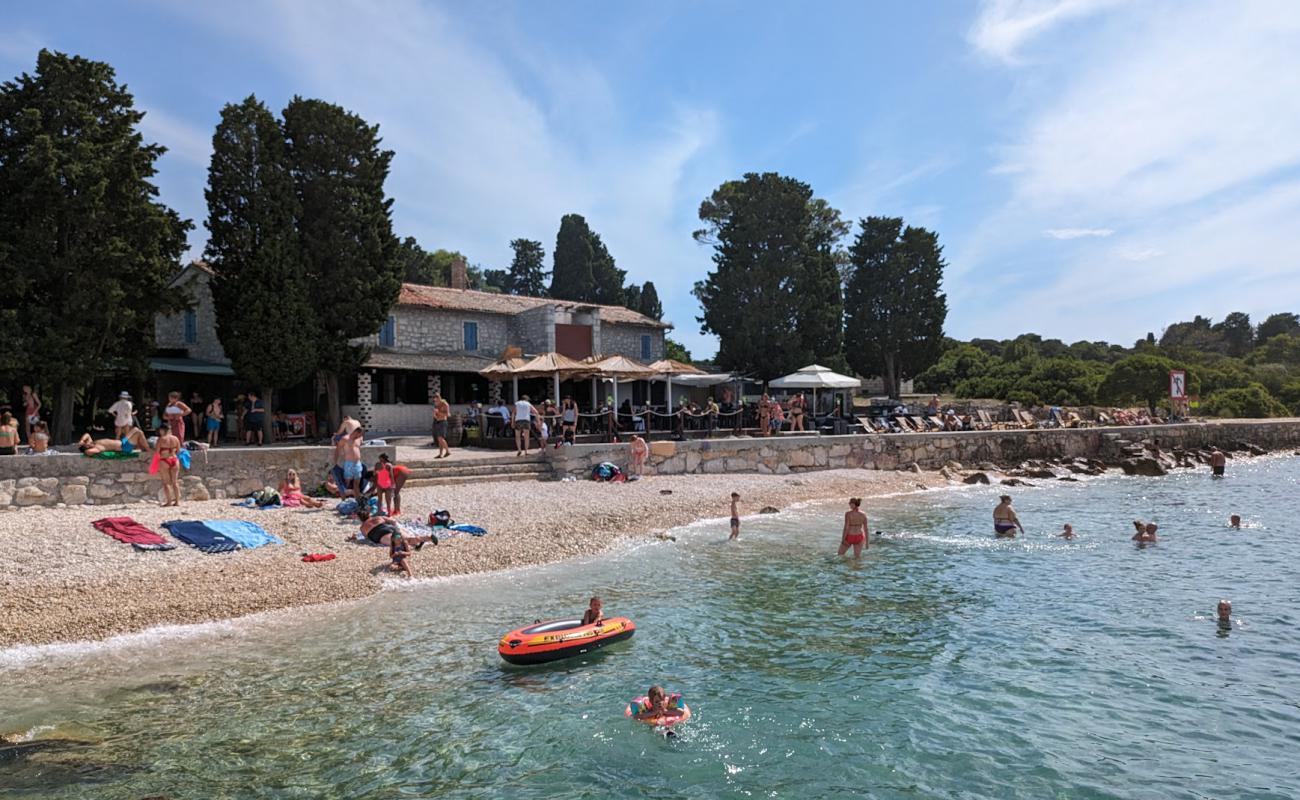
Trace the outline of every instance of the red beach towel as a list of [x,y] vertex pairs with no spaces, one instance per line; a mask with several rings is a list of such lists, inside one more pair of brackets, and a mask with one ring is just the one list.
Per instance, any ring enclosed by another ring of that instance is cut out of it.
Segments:
[[165,544],[166,540],[161,536],[145,527],[130,517],[116,517],[99,519],[91,523],[96,529],[121,542],[130,544],[151,545]]
[[337,556],[332,553],[322,554],[316,553],[314,554],[305,554],[300,558],[304,562],[320,562],[334,560]]

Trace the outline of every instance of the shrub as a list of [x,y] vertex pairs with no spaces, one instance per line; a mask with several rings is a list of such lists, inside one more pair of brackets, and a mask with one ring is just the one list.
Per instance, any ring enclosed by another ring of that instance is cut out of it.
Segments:
[[1286,407],[1270,394],[1262,384],[1253,383],[1246,387],[1224,390],[1211,395],[1206,401],[1203,406],[1206,413],[1215,416],[1229,418],[1260,418],[1288,416],[1290,412]]

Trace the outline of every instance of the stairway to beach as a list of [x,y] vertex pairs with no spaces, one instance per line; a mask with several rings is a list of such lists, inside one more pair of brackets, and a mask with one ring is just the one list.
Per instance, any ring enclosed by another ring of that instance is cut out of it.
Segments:
[[512,454],[508,455],[467,458],[457,458],[457,452],[453,451],[452,457],[445,459],[408,459],[401,462],[412,470],[405,486],[413,487],[449,485],[481,482],[534,481],[551,479],[552,473],[549,463],[533,455],[518,457]]

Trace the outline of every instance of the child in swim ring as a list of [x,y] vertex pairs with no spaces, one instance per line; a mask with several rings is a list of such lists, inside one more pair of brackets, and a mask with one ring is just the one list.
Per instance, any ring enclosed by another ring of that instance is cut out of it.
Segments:
[[670,706],[670,699],[661,686],[653,685],[647,692],[649,708],[635,715],[637,720],[652,720],[672,715],[676,710]]

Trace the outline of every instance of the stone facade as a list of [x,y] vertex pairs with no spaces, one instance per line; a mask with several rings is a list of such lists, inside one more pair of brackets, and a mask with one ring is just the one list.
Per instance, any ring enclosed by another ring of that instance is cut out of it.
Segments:
[[[606,355],[620,354],[647,364],[665,357],[663,329],[650,327],[605,322],[601,328],[599,353]],[[650,336],[650,352],[648,358],[642,351],[642,336]]]
[[518,346],[526,353],[541,353],[554,352],[556,344],[555,327],[557,316],[553,306],[541,306],[514,315],[510,321],[511,344]]
[[190,344],[185,341],[185,313],[155,317],[155,343],[158,348],[170,350],[184,350],[189,358],[219,364],[230,364],[217,336],[215,309],[209,285],[211,274],[206,268],[195,264],[189,264],[172,283],[172,289],[181,291],[188,295],[193,304],[191,308],[195,316],[196,341]]
[[[0,458],[0,509],[18,509],[29,506],[84,505],[117,505],[144,502],[158,502],[161,482],[147,472],[148,462],[144,457],[133,460],[101,460],[74,454],[62,454],[57,456]],[[186,501],[242,497],[265,486],[278,486],[287,469],[294,468],[302,475],[304,486],[309,487],[324,479],[332,458],[332,449],[328,447],[255,448],[192,452],[192,468],[182,475],[182,495]],[[366,463],[374,463],[381,452],[395,456],[393,447],[367,447],[362,451]]]
[[[395,321],[394,344],[382,348],[388,351],[410,353],[443,353],[460,352],[495,359],[510,343],[510,318],[503,315],[469,312],[459,312],[408,306],[395,306],[392,312]],[[463,325],[466,321],[478,324],[478,346],[476,351],[464,351],[464,334]],[[380,347],[378,333],[365,341],[372,347]]]

